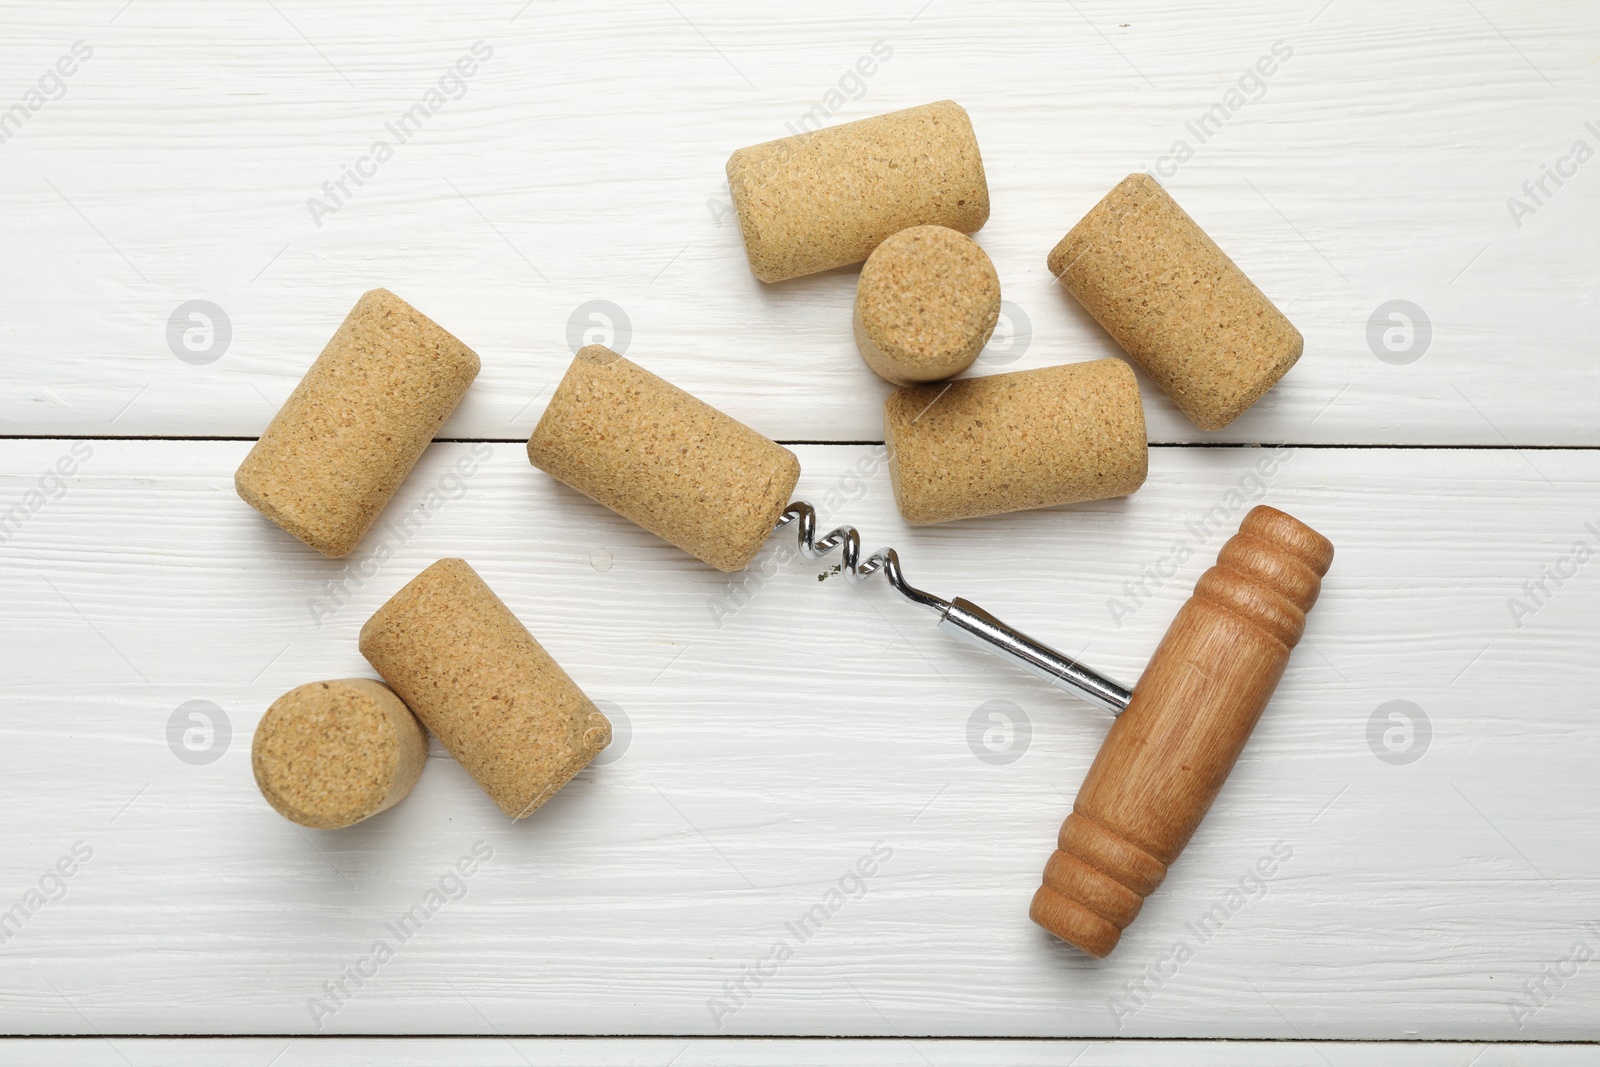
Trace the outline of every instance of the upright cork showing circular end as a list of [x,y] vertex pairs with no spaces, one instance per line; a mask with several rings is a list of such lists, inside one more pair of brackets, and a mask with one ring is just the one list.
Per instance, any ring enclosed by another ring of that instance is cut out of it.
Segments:
[[363,295],[238,468],[234,481],[240,497],[291,534],[328,557],[342,557],[353,550],[401,484],[480,370],[475,352],[388,290],[375,289]]
[[428,741],[421,725],[395,693],[379,682],[360,678],[310,683],[297,687],[275,701],[258,724],[252,744],[252,768],[263,797],[285,818],[309,828],[332,829],[351,825],[399,803],[416,784],[425,763]]
[[889,237],[870,254],[859,276],[854,310],[854,332],[861,355],[875,372],[897,386],[942,381],[966,370],[978,356],[998,322],[1001,299],[999,278],[989,257],[970,237],[946,227],[929,225],[909,228]]
[[1133,371],[1120,359],[1108,359],[899,389],[885,403],[885,427],[892,484],[902,516],[911,524],[919,525],[1127,495],[1142,486],[1148,469],[1148,447],[1142,407]]
[[393,596],[361,627],[359,647],[365,657],[508,816],[521,819],[536,810],[611,742],[611,724],[465,560],[443,559],[430,566]]
[[531,464],[725,573],[744,569],[771,535],[799,477],[799,461],[792,452],[603,346],[593,345],[579,350],[527,444]]
[[989,197],[982,161],[969,115],[960,105],[948,100],[812,131],[735,151],[727,162],[727,177],[752,271],[760,281],[771,283],[861,262],[887,237],[909,227],[933,223],[971,234],[989,219]]
[[1297,362],[1303,350],[1303,336],[1158,183],[1146,174],[1131,175],[1115,187],[1049,253],[1048,268],[1132,358],[1200,429],[1215,430],[1227,426],[1265,394]]

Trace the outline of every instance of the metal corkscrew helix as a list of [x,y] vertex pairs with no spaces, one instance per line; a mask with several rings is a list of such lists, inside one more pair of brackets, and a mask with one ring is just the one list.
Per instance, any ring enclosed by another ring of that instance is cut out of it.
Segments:
[[851,581],[859,583],[882,571],[890,585],[908,600],[939,615],[939,627],[1038,676],[1058,688],[1071,692],[1117,716],[1127,706],[1132,695],[1129,689],[1073,659],[1007,625],[973,603],[960,598],[946,600],[912,586],[904,578],[897,553],[893,548],[881,549],[862,559],[861,536],[854,526],[840,525],[819,539],[816,535],[816,509],[806,501],[793,501],[785,509],[774,530],[798,523],[798,548],[808,559],[818,559],[842,547],[843,567]]

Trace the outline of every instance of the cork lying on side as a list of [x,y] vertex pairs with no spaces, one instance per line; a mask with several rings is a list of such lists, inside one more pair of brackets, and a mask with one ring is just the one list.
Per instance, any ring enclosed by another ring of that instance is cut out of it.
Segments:
[[989,196],[981,157],[969,116],[959,104],[946,100],[739,149],[727,160],[727,177],[752,271],[761,282],[776,282],[863,261],[886,237],[912,226],[937,223],[968,234],[981,228],[989,216]]
[[252,770],[264,798],[284,817],[307,828],[330,829],[351,825],[395,805],[410,792],[422,772],[428,746],[423,728],[397,695],[378,681],[354,678],[310,683],[291,690],[274,702],[259,722],[252,743]]
[[1152,177],[1134,173],[1113,189],[1057,244],[1048,257],[1048,268],[1197,426],[1208,431],[1224,428],[1251,406],[1293,366],[1303,351],[1303,336]]
[[900,385],[940,381],[960,373],[972,364],[992,334],[1000,313],[1001,295],[999,279],[990,258],[971,238],[947,227],[927,225],[908,228],[889,237],[870,254],[860,273],[854,308],[854,331],[859,350],[870,367],[889,382]]
[[362,626],[359,650],[508,816],[521,819],[538,808],[611,742],[611,724],[468,564],[459,559],[443,559],[430,566],[392,597]]
[[744,569],[772,532],[797,482],[800,464],[792,452],[603,346],[591,345],[579,350],[527,444],[531,464],[718,569],[728,572]]
[[377,288],[362,296],[238,469],[234,479],[239,496],[285,530],[328,557],[341,557],[352,551],[406,477],[479,371],[479,359],[472,350],[391,292]]
[[908,523],[920,525],[1125,495],[1137,490],[1147,475],[1148,449],[1142,406],[1132,368],[1119,359],[1106,359],[899,389],[885,403],[885,428],[892,484],[901,513]]

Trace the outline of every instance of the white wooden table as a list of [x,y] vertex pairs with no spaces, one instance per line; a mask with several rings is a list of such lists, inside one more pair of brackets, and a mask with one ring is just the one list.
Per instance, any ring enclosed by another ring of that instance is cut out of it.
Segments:
[[[442,4],[97,2],[1,5],[0,186],[6,202],[0,309],[0,917],[0,1061],[79,1063],[790,1063],[1580,1064],[1599,1058],[1600,855],[1595,835],[1600,546],[1600,305],[1600,4],[1469,0],[1224,4],[919,0],[786,6],[691,0]],[[1008,320],[977,374],[1115,355],[1115,346],[1048,276],[1045,252],[1123,174],[1148,167],[1304,331],[1307,355],[1276,390],[1225,432],[1203,435],[1147,387],[1152,476],[1130,499],[911,530],[897,517],[880,454],[882,384],[853,352],[850,270],[765,288],[750,277],[722,189],[722,161],[819,107],[839,122],[948,96],[971,111],[995,205],[981,239],[1005,286]],[[877,583],[853,588],[774,541],[751,576],[717,575],[528,467],[521,443],[586,333],[796,449],[805,497],[900,553],[917,584],[972,600],[1130,682],[1220,542],[1185,526],[1209,507],[1271,502],[1329,534],[1339,554],[1289,674],[1212,814],[1112,958],[1088,961],[1031,926],[1025,911],[1057,826],[1107,727],[1099,713],[937,633]],[[344,832],[303,832],[270,812],[249,775],[249,735],[270,700],[302,681],[370,673],[354,643],[361,621],[422,566],[445,554],[467,557],[619,726],[617,744],[530,820],[509,824],[437,744],[416,793],[392,811]],[[231,472],[360,291],[382,284],[413,302],[481,353],[485,370],[392,507],[444,497],[386,563],[324,560],[266,523],[232,494]],[[878,871],[748,999],[725,993],[862,856],[878,851]],[[443,83],[439,108],[347,197],[324,192],[481,40],[472,77]],[[381,965],[368,962],[387,927],[474,847],[493,858]],[[1177,968],[1172,947],[1233,888],[1246,901]],[[1169,582],[1129,592],[1181,545],[1194,554]],[[845,76],[876,44],[893,53],[866,79]],[[1228,93],[1277,44],[1275,72]],[[1246,872],[1277,849],[1280,872],[1256,885]],[[478,473],[451,480],[451,463],[475,453]],[[1188,126],[1222,105],[1202,144]]]

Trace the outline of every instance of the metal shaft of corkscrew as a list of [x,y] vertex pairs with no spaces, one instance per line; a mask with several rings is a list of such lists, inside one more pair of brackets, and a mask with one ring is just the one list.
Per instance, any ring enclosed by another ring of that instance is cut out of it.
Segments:
[[1009,626],[976,605],[959,597],[948,601],[911,586],[904,578],[895,549],[881,549],[862,559],[860,533],[852,526],[842,525],[817,538],[815,509],[803,500],[789,503],[776,525],[777,531],[796,523],[800,551],[809,559],[817,559],[842,548],[844,570],[853,582],[862,582],[881,570],[889,584],[906,599],[939,615],[939,627],[1036,675],[1056,687],[1079,696],[1116,716],[1130,701],[1132,691],[1079,662]]

